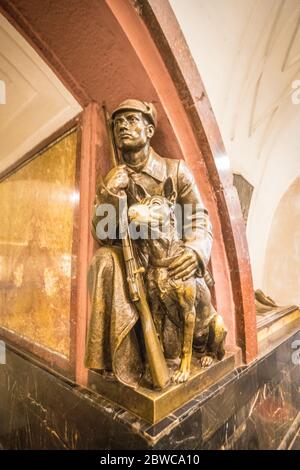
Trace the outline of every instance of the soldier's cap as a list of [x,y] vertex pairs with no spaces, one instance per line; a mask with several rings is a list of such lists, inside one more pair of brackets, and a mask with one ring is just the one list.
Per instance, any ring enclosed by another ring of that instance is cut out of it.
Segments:
[[112,112],[112,118],[114,119],[115,115],[120,112],[123,111],[128,111],[132,110],[142,112],[156,128],[157,122],[157,112],[155,106],[151,103],[134,99],[128,99],[124,101]]

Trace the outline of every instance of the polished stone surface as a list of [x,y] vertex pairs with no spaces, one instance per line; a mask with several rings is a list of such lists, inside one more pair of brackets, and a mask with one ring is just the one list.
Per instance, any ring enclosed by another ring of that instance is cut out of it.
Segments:
[[279,342],[271,350],[249,366],[243,366],[236,369],[214,385],[156,424],[151,425],[119,407],[112,404],[95,393],[79,387],[56,376],[49,371],[43,369],[31,358],[21,356],[10,348],[7,352],[7,365],[0,366],[0,441],[5,448],[16,449],[30,448],[37,449],[218,449],[277,449],[285,439],[285,448],[296,448],[299,444],[298,428],[291,432],[297,421],[300,409],[300,371],[299,364],[293,362],[293,345],[295,340],[300,340],[300,332],[295,331]]
[[[163,420],[188,401],[188,402],[202,391],[206,389],[233,370],[238,360],[238,353],[227,352],[224,358],[220,361],[215,361],[209,368],[204,368],[199,365],[199,359],[193,357],[191,371],[191,376],[187,382],[179,384],[170,383],[164,390],[152,390],[147,382],[134,389],[128,387],[113,379],[107,380],[103,375],[93,371],[89,371],[89,386],[95,391],[104,397],[122,406],[144,420],[153,424]],[[175,370],[170,368],[172,374]]]

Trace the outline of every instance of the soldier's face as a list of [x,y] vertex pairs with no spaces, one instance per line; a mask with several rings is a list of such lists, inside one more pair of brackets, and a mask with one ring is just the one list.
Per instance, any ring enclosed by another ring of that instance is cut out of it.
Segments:
[[154,132],[154,126],[148,123],[146,119],[141,112],[133,111],[125,111],[117,114],[114,119],[114,131],[116,143],[119,149],[125,151],[138,151],[142,149],[151,138]]

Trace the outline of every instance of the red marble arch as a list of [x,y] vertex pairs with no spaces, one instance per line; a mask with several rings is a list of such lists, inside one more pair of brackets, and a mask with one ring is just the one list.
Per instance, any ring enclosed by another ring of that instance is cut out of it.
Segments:
[[89,232],[91,206],[95,188],[96,173],[108,171],[108,160],[103,158],[107,150],[104,127],[99,107],[104,99],[110,110],[123,99],[134,97],[155,102],[159,115],[159,128],[152,145],[163,155],[184,158],[193,172],[212,220],[215,239],[212,256],[212,267],[216,285],[216,296],[217,308],[223,316],[229,330],[228,344],[233,347],[237,345],[241,348],[245,362],[250,363],[257,355],[256,319],[251,271],[243,220],[236,190],[233,186],[229,163],[211,107],[197,69],[192,59],[178,24],[168,1],[156,0],[102,0],[42,0],[1,0],[0,7],[1,11],[33,46],[84,108],[82,126],[80,193],[80,223],[78,229],[78,249],[77,310],[76,371],[77,381],[84,384],[86,380],[86,372],[83,366],[83,358],[88,312],[86,277],[87,267],[94,248]]

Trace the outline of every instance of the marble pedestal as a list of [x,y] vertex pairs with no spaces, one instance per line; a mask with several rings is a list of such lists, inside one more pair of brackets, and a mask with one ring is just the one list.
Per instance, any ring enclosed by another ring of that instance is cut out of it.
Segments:
[[82,388],[45,369],[32,358],[12,347],[7,347],[7,365],[0,365],[0,442],[5,449],[107,449],[111,450],[156,449],[171,450],[198,449],[276,449],[281,446],[288,449],[299,432],[300,394],[300,368],[293,359],[295,341],[300,341],[300,324],[266,349],[252,365],[239,367],[228,373],[208,388],[192,398],[189,402],[175,410],[155,424],[151,424],[105,399],[96,392]]

